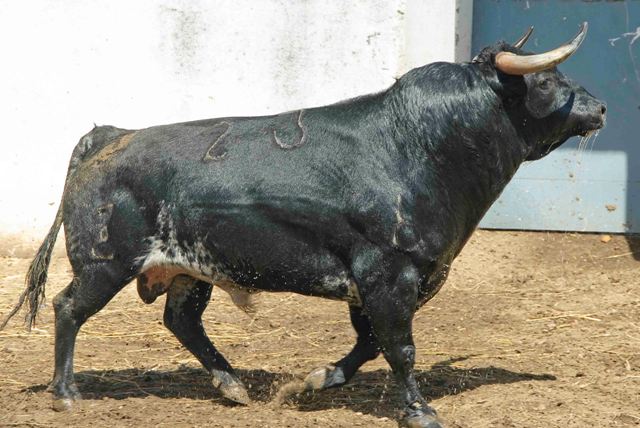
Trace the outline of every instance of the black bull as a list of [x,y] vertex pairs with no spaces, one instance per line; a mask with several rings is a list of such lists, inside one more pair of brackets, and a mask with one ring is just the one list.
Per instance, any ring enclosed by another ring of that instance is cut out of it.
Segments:
[[57,409],[67,408],[79,395],[73,379],[73,351],[78,328],[128,283],[136,278],[141,297],[148,302],[166,292],[165,324],[205,367],[224,396],[241,403],[249,402],[247,392],[231,367],[206,336],[200,319],[214,284],[245,295],[258,290],[286,291],[347,301],[358,339],[352,351],[341,360],[310,373],[305,382],[308,390],[344,385],[363,363],[383,353],[403,390],[406,422],[413,426],[437,426],[434,413],[419,393],[413,373],[415,351],[411,330],[413,314],[441,288],[453,261],[481,219],[523,161],[540,158],[573,135],[590,133],[604,125],[605,105],[551,66],[535,72],[507,74],[495,63],[503,50],[525,57],[520,49],[501,42],[484,50],[471,64],[436,63],[412,70],[385,91],[333,105],[264,117],[210,119],[132,131],[107,126],[97,127],[83,137],[73,151],[59,213],[27,276],[27,288],[12,316],[26,299],[31,307],[26,320],[31,326],[44,294],[47,266],[59,227],[64,222],[67,250],[74,274],[69,286],[55,297],[55,373],[51,387]]

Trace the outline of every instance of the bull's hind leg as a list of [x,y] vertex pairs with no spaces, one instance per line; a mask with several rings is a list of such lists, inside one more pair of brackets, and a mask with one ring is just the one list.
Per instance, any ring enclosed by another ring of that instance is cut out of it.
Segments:
[[55,313],[55,372],[50,388],[53,394],[53,409],[60,411],[69,409],[73,401],[79,399],[80,395],[74,381],[73,374],[73,359],[75,343],[78,331],[87,319],[105,306],[126,284],[126,276],[116,273],[117,269],[113,265],[104,263],[97,263],[84,267],[79,275],[75,277],[68,286],[52,299]]
[[164,316],[164,322],[166,326],[176,337],[201,363],[211,374],[213,379],[213,385],[218,388],[223,396],[235,402],[242,404],[248,404],[250,400],[245,388],[226,359],[218,352],[207,336],[202,323],[202,315],[207,305],[211,295],[212,285],[186,276],[177,276],[168,291]]
[[368,318],[362,313],[362,309],[354,306],[350,306],[350,316],[352,324],[357,334],[357,340],[353,349],[343,358],[337,362],[324,367],[319,368],[311,372],[304,380],[304,386],[305,390],[317,390],[341,386],[347,383],[355,374],[360,367],[366,362],[374,359],[379,355],[380,351],[376,341]]

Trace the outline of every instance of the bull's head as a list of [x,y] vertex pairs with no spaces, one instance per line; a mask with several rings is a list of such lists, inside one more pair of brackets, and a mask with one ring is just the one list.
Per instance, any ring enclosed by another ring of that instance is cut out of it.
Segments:
[[568,59],[578,48],[586,36],[588,26],[585,22],[576,36],[569,42],[551,51],[539,54],[531,54],[521,50],[532,32],[532,27],[513,46],[503,42],[492,47],[484,49],[474,60],[481,68],[496,93],[501,97],[514,125],[530,145],[530,152],[526,160],[534,160],[544,156],[571,137],[578,135],[585,136],[603,127],[605,123],[606,104],[593,96],[586,90],[559,71],[555,66]]

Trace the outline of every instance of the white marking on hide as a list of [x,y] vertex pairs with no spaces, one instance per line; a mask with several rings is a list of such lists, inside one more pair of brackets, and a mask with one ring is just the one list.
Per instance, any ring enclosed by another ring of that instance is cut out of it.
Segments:
[[396,225],[395,225],[392,237],[392,243],[393,247],[398,245],[397,235],[399,227],[404,223],[404,218],[402,217],[401,208],[402,199],[401,195],[398,195],[396,199]]
[[[339,276],[326,276],[321,280],[319,285],[327,296],[334,295],[339,299],[346,301],[355,306],[361,306],[362,302],[356,283],[345,275]],[[346,287],[346,295],[340,297],[340,291],[342,287]]]
[[102,227],[99,232],[99,242],[103,243],[108,241],[108,229],[106,225]]
[[201,276],[212,278],[216,271],[214,265],[205,265],[204,260],[212,258],[201,241],[197,241],[193,246],[180,246],[177,238],[173,220],[169,212],[169,208],[163,205],[158,215],[157,221],[159,230],[166,230],[167,237],[164,241],[156,236],[148,238],[149,246],[147,254],[137,261],[143,261],[141,268],[141,273],[152,267],[176,265],[184,268],[188,272]]
[[[97,215],[95,219],[96,225],[101,226],[98,231],[98,235],[96,238],[95,244],[106,244],[109,238],[108,224],[109,224],[114,207],[113,202],[97,207]],[[114,256],[110,248],[105,248],[102,246],[104,248],[96,247],[91,248],[91,255],[94,259],[101,260],[112,260]]]
[[177,238],[173,220],[168,207],[162,206],[158,215],[158,229],[167,231],[167,237],[165,241],[156,236],[148,238],[149,246],[146,255],[138,258],[137,262],[142,264],[139,272],[143,273],[151,268],[160,267],[178,267],[184,270],[184,274],[220,287],[229,294],[234,304],[247,313],[255,313],[254,303],[249,291],[238,285],[224,275],[219,273],[215,265],[209,261],[213,259],[201,240],[196,241],[193,245],[180,245]]
[[297,124],[301,131],[302,135],[299,142],[294,144],[288,145],[284,143],[277,137],[275,128],[273,131],[273,136],[276,143],[280,148],[285,149],[291,149],[299,147],[306,143],[306,135],[302,121],[302,116],[305,110],[300,110],[298,116],[297,120]]
[[226,126],[226,130],[216,139],[210,147],[205,154],[203,158],[204,161],[211,161],[220,160],[224,158],[227,154],[226,152],[221,154],[217,156],[212,156],[210,153],[217,145],[228,133],[232,126],[226,121],[222,121],[213,126],[215,127],[222,125]]
[[171,306],[173,310],[177,313],[183,308],[186,301],[192,288],[194,281],[193,279],[183,275],[178,275],[173,281],[168,292],[171,296]]
[[98,253],[95,248],[91,248],[91,255],[94,259],[99,260],[113,260],[114,256],[113,253],[102,254],[98,254]]

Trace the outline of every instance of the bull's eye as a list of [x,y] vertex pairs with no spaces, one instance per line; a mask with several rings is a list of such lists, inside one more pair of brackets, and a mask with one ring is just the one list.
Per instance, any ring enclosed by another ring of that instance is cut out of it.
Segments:
[[549,79],[544,79],[540,81],[538,85],[539,89],[544,90],[548,90],[550,86],[550,82]]

